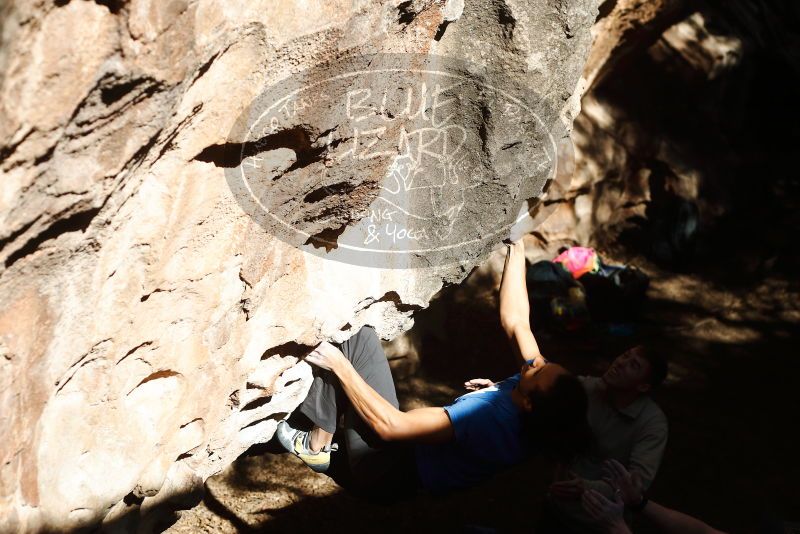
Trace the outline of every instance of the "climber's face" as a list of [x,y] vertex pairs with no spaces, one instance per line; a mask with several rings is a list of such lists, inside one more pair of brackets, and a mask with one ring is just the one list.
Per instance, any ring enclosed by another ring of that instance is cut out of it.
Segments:
[[529,398],[536,392],[542,393],[550,389],[560,375],[566,372],[562,367],[548,362],[544,357],[539,356],[525,362],[521,368],[520,373],[520,380],[518,388],[523,397],[523,407],[527,412],[533,408]]
[[642,356],[640,347],[635,347],[630,349],[616,358],[602,377],[603,381],[610,387],[621,390],[637,391],[643,393],[647,392],[652,388],[649,381],[651,370],[650,362]]

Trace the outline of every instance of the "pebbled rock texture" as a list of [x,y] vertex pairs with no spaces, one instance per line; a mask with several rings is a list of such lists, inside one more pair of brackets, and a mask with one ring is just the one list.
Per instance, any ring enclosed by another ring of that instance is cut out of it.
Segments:
[[410,328],[414,311],[423,308],[443,285],[464,279],[478,259],[411,271],[360,267],[305,253],[266,233],[236,204],[211,147],[223,145],[246,105],[269,84],[317,64],[350,54],[403,53],[447,55],[504,71],[538,90],[567,130],[580,109],[581,73],[591,42],[590,28],[597,16],[597,0],[388,1],[70,0],[0,1],[0,433],[0,532],[31,532],[92,527],[149,530],[159,510],[192,506],[205,479],[221,470],[250,446],[270,440],[277,422],[304,399],[312,372],[301,358],[320,340],[342,340],[366,323],[387,340]]

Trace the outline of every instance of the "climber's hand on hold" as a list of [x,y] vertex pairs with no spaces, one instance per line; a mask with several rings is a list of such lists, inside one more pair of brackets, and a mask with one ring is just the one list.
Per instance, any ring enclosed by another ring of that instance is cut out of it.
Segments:
[[308,354],[304,360],[320,368],[336,372],[337,368],[347,361],[343,353],[337,348],[329,342],[323,342]]
[[523,239],[520,239],[507,243],[508,253],[511,257],[511,261],[515,261],[520,262],[519,258],[525,258],[525,245]]

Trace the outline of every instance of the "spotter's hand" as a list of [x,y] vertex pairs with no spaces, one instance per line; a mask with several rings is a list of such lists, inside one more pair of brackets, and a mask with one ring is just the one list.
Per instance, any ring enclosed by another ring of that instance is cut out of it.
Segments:
[[603,480],[610,486],[619,492],[622,499],[627,506],[634,506],[642,502],[643,496],[643,483],[639,472],[631,473],[618,461],[614,459],[610,459],[604,463],[603,472]]
[[585,490],[583,479],[576,477],[571,479],[556,482],[550,485],[549,490],[550,494],[557,499],[566,500],[576,500],[581,498]]
[[583,493],[582,498],[582,503],[583,507],[591,517],[600,523],[608,527],[620,526],[624,525],[623,515],[625,507],[619,492],[615,492],[613,500],[610,500],[602,494],[595,490],[590,489]]

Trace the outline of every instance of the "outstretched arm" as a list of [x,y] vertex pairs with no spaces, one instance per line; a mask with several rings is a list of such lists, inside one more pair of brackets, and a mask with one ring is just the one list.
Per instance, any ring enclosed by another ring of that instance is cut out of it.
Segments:
[[678,511],[667,508],[655,502],[648,502],[643,510],[642,515],[646,517],[656,525],[662,532],[679,534],[723,534],[722,532],[693,517]]
[[[669,534],[723,534],[722,532],[693,517],[678,511],[670,509],[652,501],[646,501],[642,507],[643,497],[642,486],[636,475],[632,475],[621,463],[615,460],[606,461],[605,469],[608,483],[617,489],[617,495],[624,505],[630,507],[639,507],[642,515],[651,521],[662,532]],[[599,519],[605,519],[610,521],[615,518],[621,519],[621,514],[600,494],[589,496],[588,502],[584,498],[584,505],[591,515]],[[605,513],[595,515],[591,512],[602,508]]]
[[[724,533],[689,515],[665,507],[652,501],[648,501],[641,513],[646,517],[656,526],[658,531],[667,534],[724,534]],[[617,493],[613,502],[597,491],[589,490],[583,496],[583,505],[588,514],[600,524],[604,526],[608,534],[631,534],[623,518],[624,506]]]
[[382,397],[361,377],[339,349],[329,343],[324,342],[306,357],[306,361],[333,372],[339,380],[346,394],[359,415],[375,432],[384,441],[412,440],[429,443],[439,443],[451,440],[454,436],[452,424],[444,408],[423,408],[402,412]]
[[526,265],[523,242],[521,238],[510,245],[509,244],[500,289],[500,318],[501,324],[508,337],[515,352],[522,362],[535,358],[541,355],[539,348],[530,326],[530,308],[526,284]]

